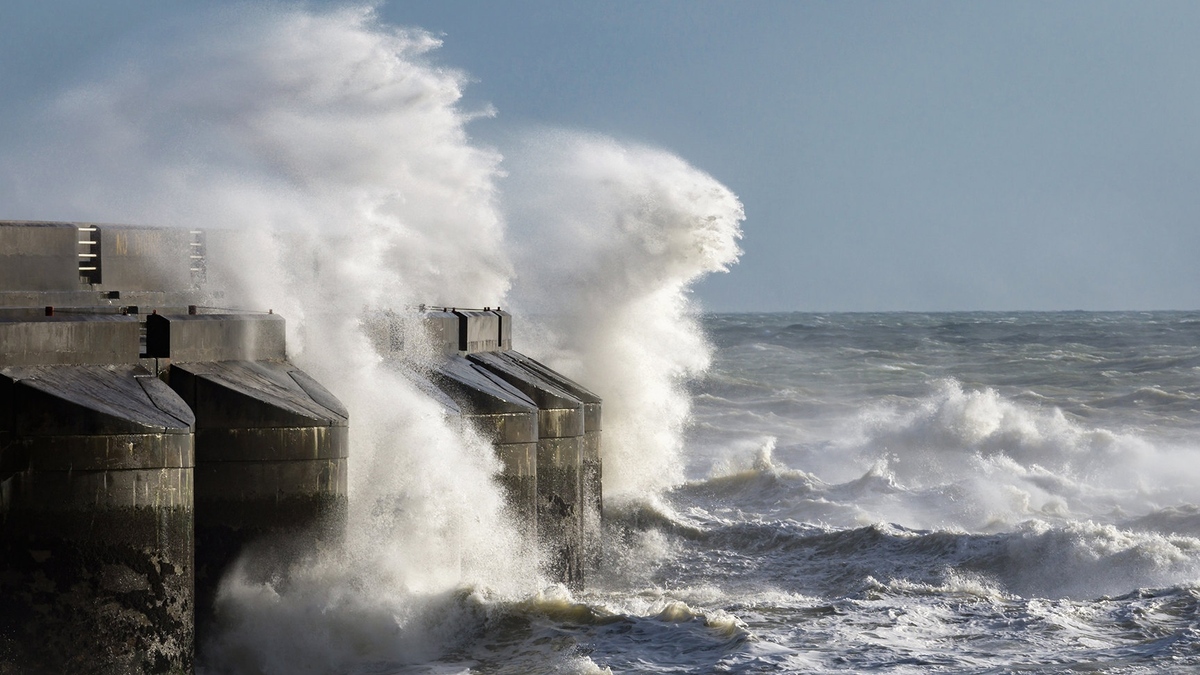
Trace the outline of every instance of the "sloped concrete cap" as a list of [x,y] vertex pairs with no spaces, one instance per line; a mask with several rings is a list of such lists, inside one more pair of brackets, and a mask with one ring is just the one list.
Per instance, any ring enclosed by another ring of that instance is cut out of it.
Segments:
[[520,391],[537,404],[540,409],[576,409],[581,407],[582,402],[565,389],[537,372],[526,367],[508,356],[511,352],[502,353],[488,352],[472,354],[467,358],[490,371]]
[[0,471],[108,471],[126,469],[189,468],[194,462],[191,432],[195,420],[193,413],[168,386],[138,365],[106,366],[53,366],[11,367],[0,370],[0,440],[8,436],[12,441],[0,444]]
[[446,359],[433,374],[436,384],[462,406],[468,414],[537,412],[538,407],[535,402],[511,384],[465,357],[455,355]]
[[349,414],[344,405],[331,393],[304,372],[287,362],[261,361],[220,361],[222,362],[173,363],[169,373],[170,385],[196,413],[197,431],[208,429],[310,427],[347,427]]

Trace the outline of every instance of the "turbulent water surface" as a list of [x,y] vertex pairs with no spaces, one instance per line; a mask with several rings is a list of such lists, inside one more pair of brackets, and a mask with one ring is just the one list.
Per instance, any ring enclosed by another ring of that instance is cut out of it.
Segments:
[[581,597],[589,611],[541,619],[540,632],[616,672],[986,671],[1191,672],[1200,667],[1200,351],[1200,313],[957,313],[953,314],[739,314],[708,317],[704,324],[717,346],[715,364],[694,386],[694,423],[686,440],[687,483],[666,493],[658,504],[611,508],[609,563],[597,588]]
[[426,596],[406,612],[337,618],[342,607],[323,607],[315,626],[346,620],[344,640],[385,625],[438,639],[424,646],[413,641],[387,659],[342,660],[343,671],[361,673],[706,672],[1030,672],[1187,673],[1200,668],[1200,363],[1200,313],[956,313],[952,314],[732,314],[706,317],[701,324],[715,347],[714,364],[690,386],[693,418],[680,455],[687,478],[667,491],[627,493],[608,500],[605,568],[575,595],[553,585],[528,593],[499,593],[485,581]]

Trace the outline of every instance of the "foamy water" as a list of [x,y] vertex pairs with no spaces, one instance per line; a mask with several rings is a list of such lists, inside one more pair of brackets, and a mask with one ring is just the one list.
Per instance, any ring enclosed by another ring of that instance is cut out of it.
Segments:
[[[145,43],[119,45],[20,131],[23,144],[0,149],[0,192],[10,216],[230,228],[244,237],[211,272],[223,305],[275,310],[287,317],[292,358],[337,393],[352,411],[351,510],[345,543],[316,551],[276,579],[231,572],[218,599],[218,623],[199,652],[202,673],[816,672],[871,669],[883,672],[1055,670],[1073,667],[1112,672],[1189,672],[1200,665],[1200,535],[1199,314],[734,315],[700,318],[687,293],[690,283],[736,262],[743,205],[717,180],[667,151],[571,131],[526,130],[501,151],[471,142],[469,112],[458,104],[467,75],[436,63],[438,40],[419,30],[381,26],[368,8],[318,12],[275,6],[202,12]],[[404,316],[418,303],[511,306],[519,312],[517,343],[605,397],[606,566],[585,591],[575,595],[545,580],[505,514],[490,448],[452,423],[402,373],[432,358],[410,325],[404,364],[387,362],[372,348],[367,328],[376,311]]]

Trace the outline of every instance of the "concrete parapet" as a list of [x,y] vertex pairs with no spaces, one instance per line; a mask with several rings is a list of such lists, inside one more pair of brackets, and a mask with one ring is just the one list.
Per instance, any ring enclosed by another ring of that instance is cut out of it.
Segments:
[[73,224],[21,221],[0,221],[0,291],[66,291],[77,290],[80,285],[79,267],[77,254],[78,238],[77,228]]
[[456,314],[449,310],[434,310],[426,310],[422,315],[431,342],[438,351],[444,354],[453,354],[460,351],[459,318]]
[[599,396],[572,380],[536,360],[514,351],[507,351],[500,356],[518,364],[527,370],[558,386],[583,403],[583,434],[584,438],[581,462],[581,495],[583,507],[580,511],[583,536],[583,556],[590,570],[598,569],[602,555],[601,534],[603,508],[602,477],[602,401]]
[[51,365],[0,369],[0,560],[4,561],[0,584],[0,654],[21,672],[134,673],[191,672],[194,648],[193,597],[193,414],[166,385],[137,365]]
[[201,622],[208,616],[222,572],[249,543],[266,538],[279,543],[280,557],[270,563],[286,564],[297,549],[336,534],[347,498],[348,438],[348,411],[331,393],[296,367],[284,361],[225,361],[182,363],[173,361],[166,375],[170,386],[195,411],[196,485],[197,605]]
[[538,406],[538,443],[537,476],[539,534],[548,553],[545,570],[553,577],[580,587],[584,580],[583,526],[581,480],[584,439],[584,407],[582,402],[560,386],[523,365],[512,357],[513,352],[486,352],[471,354],[468,358],[522,393]]
[[285,322],[278,314],[243,314],[187,314],[171,315],[155,314],[146,317],[146,352],[148,357],[169,358],[174,362],[282,360],[286,358]]
[[453,313],[459,317],[459,350],[468,353],[495,351],[499,348],[500,326],[500,317],[489,310],[457,310]]
[[[189,289],[199,281],[194,273],[193,255],[200,255],[199,261],[203,261],[203,254],[193,253],[202,250],[202,242],[197,231],[173,228],[119,225],[97,225],[101,271],[98,282],[107,288],[132,291],[141,290],[167,291]],[[193,246],[201,242],[201,247]]]
[[458,404],[462,412],[462,418],[493,443],[497,456],[504,464],[500,479],[515,517],[531,541],[536,538],[538,530],[538,477],[537,473],[538,409],[535,403],[518,390],[485,369],[461,356],[450,356],[433,375],[435,384]]
[[422,313],[430,338],[436,349],[445,354],[465,354],[500,351],[511,349],[512,339],[512,327],[511,316],[508,312],[496,309],[423,308]]
[[0,366],[47,365],[74,365],[136,363],[140,352],[140,326],[137,317],[114,315],[63,316],[46,316],[20,319],[0,317]]

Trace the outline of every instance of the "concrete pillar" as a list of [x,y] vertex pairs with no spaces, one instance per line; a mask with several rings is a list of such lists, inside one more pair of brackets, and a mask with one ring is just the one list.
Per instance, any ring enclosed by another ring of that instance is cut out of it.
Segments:
[[138,365],[101,365],[10,366],[0,370],[0,662],[20,673],[191,673],[194,651],[193,596],[193,414],[166,385]]
[[498,457],[504,464],[500,479],[515,520],[524,526],[524,531],[532,542],[538,533],[538,484],[537,461],[538,435],[538,407],[529,398],[503,380],[461,356],[450,356],[434,374],[435,384],[458,404],[462,411],[462,418],[492,442]]
[[519,390],[538,405],[538,446],[537,467],[538,515],[539,535],[548,554],[544,564],[547,575],[577,587],[584,583],[581,476],[583,452],[584,416],[583,403],[568,392],[510,357],[511,352],[485,352],[472,354],[467,357]]
[[222,573],[244,548],[254,542],[270,539],[272,552],[280,554],[269,563],[284,565],[325,538],[337,536],[346,509],[348,456],[348,412],[340,402],[318,382],[285,360],[284,321],[277,315],[160,315],[147,318],[147,346],[151,355],[171,362],[163,377],[195,413],[196,487],[197,605],[201,639]]
[[582,402],[584,410],[584,437],[580,473],[582,546],[584,563],[587,570],[598,569],[602,555],[601,534],[603,508],[602,485],[601,423],[602,401],[597,395],[575,382],[535,360],[517,352],[509,351],[504,353],[504,357],[519,364],[525,369],[558,386]]

